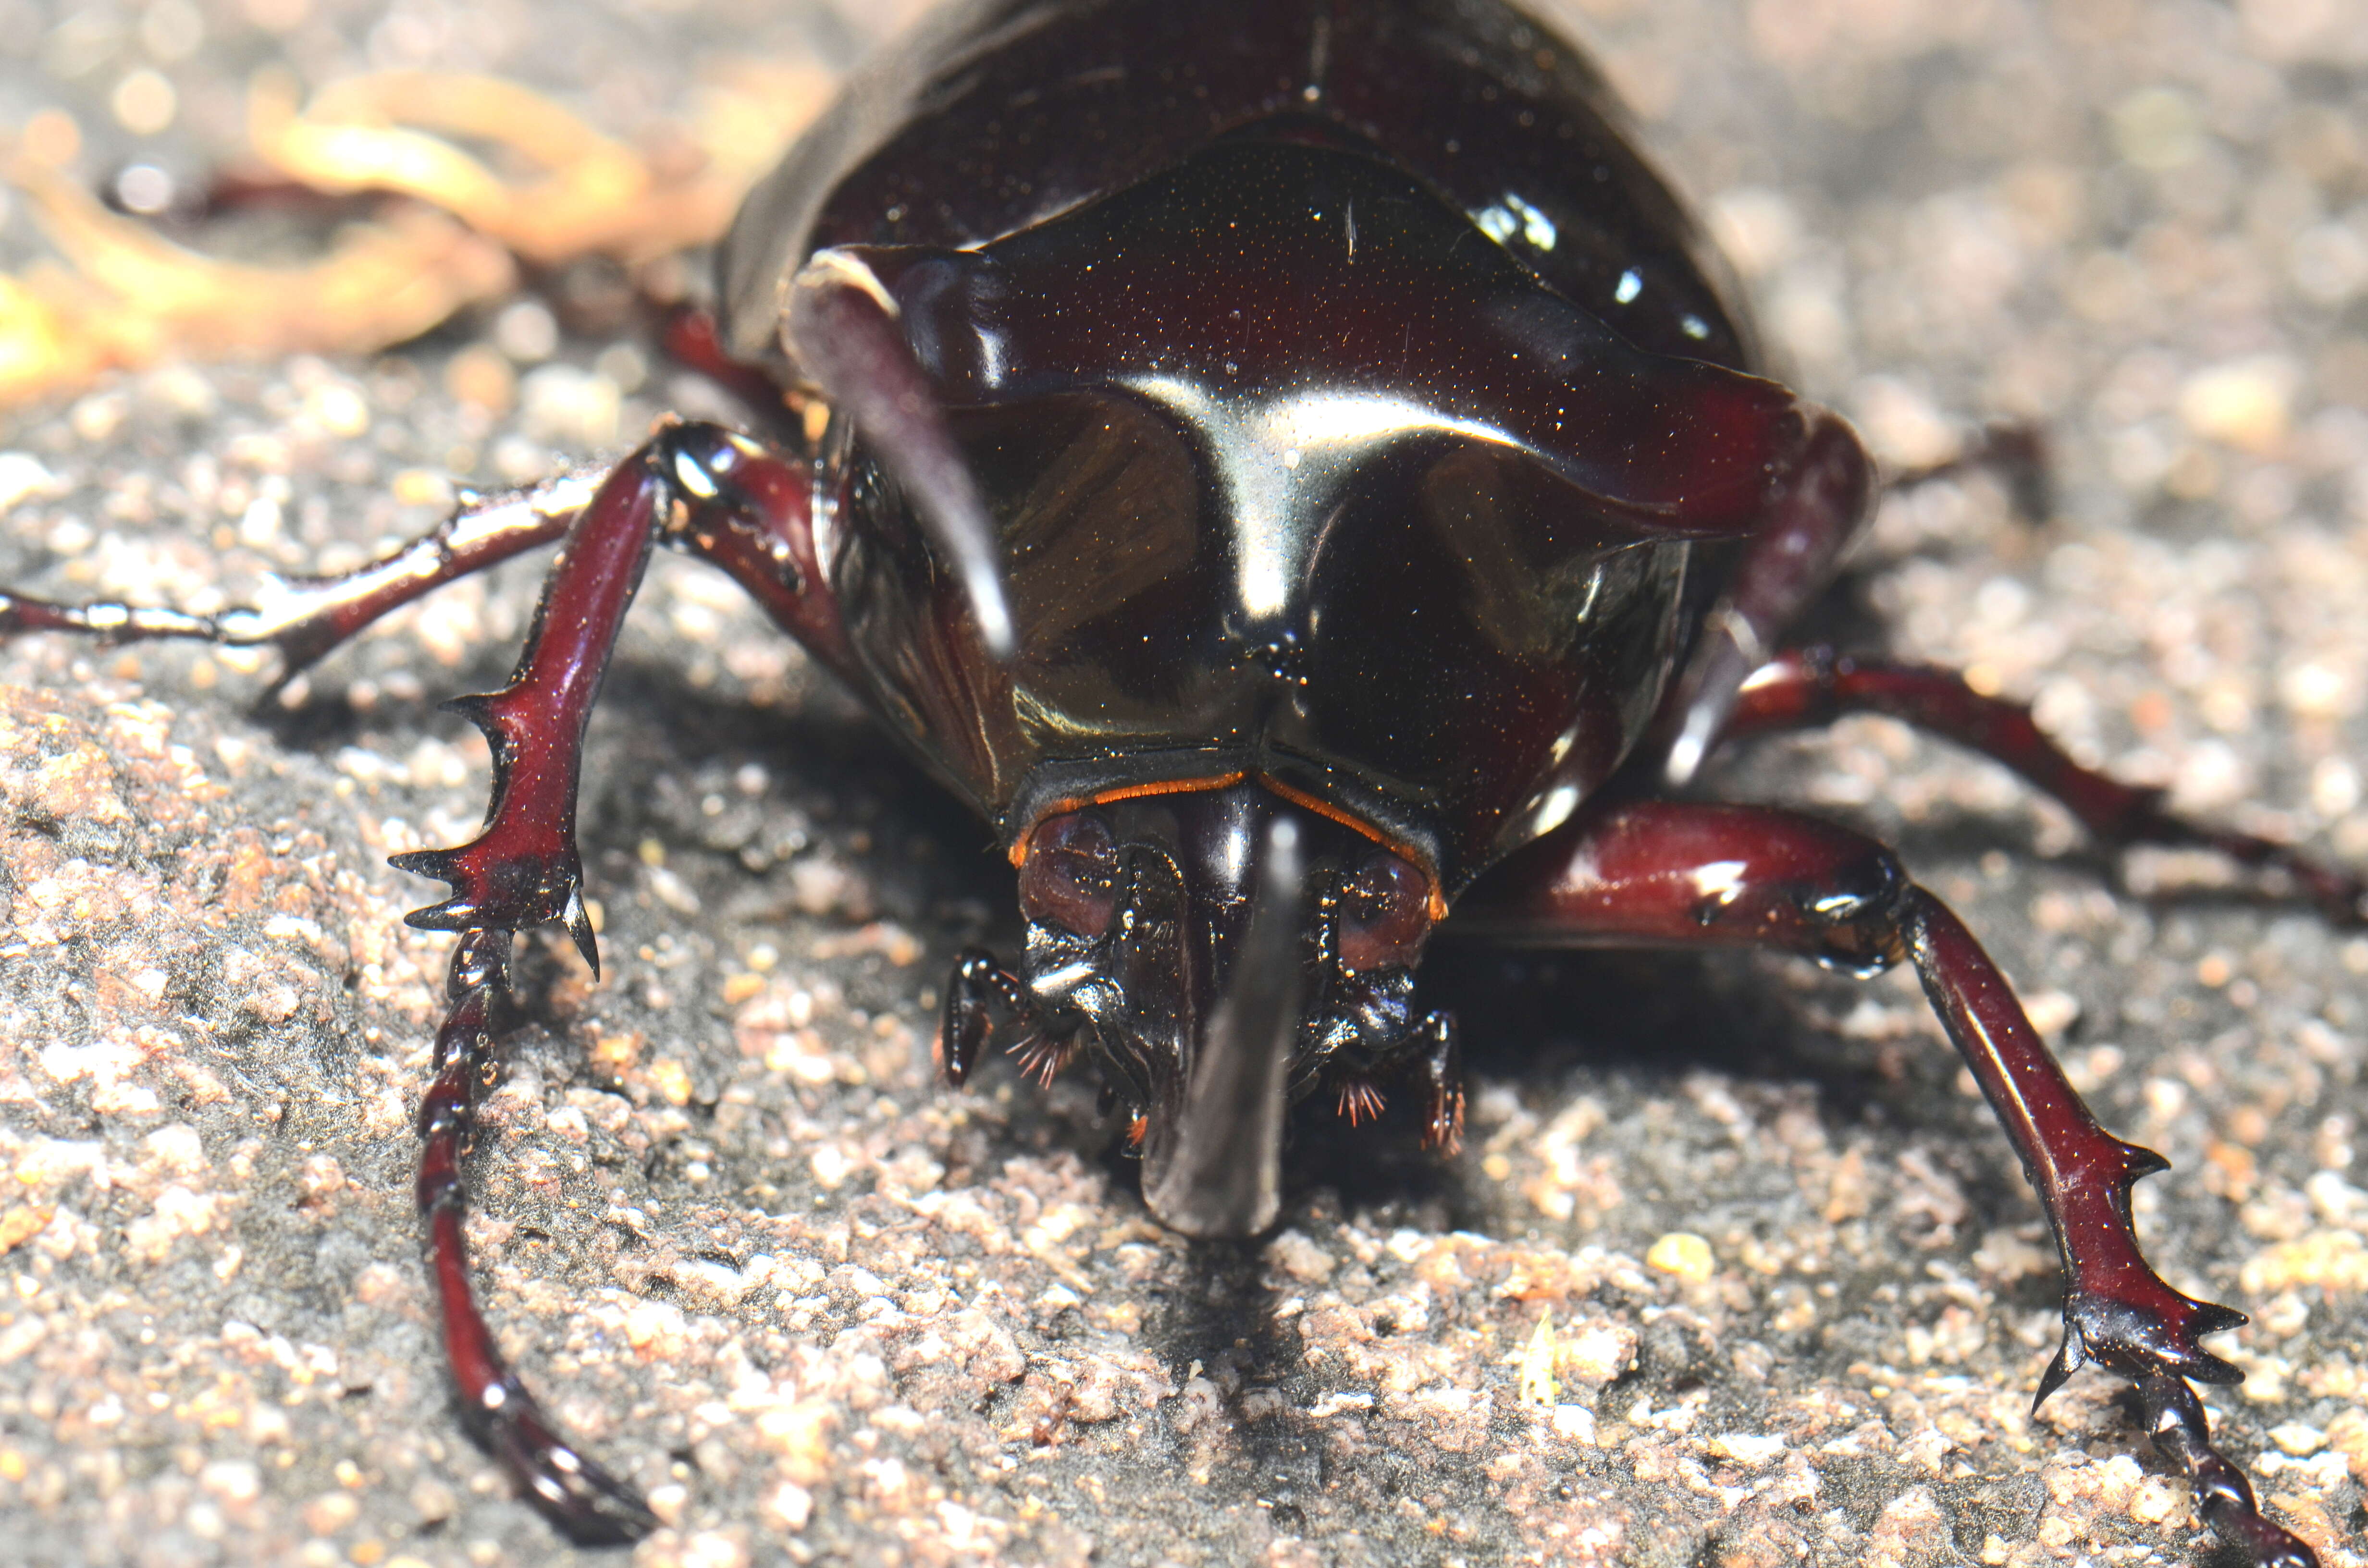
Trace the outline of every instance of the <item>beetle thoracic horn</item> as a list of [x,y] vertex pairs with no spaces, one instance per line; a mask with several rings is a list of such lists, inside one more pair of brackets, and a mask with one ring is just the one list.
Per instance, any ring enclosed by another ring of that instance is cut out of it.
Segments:
[[977,488],[941,415],[928,376],[905,338],[896,301],[862,260],[841,250],[818,251],[789,285],[782,331],[785,345],[801,370],[842,408],[909,497],[930,540],[950,560],[973,609],[983,641],[993,658],[1008,661],[1017,648],[1013,622],[997,565],[996,533]]
[[1181,1074],[1180,1102],[1155,1109],[1144,1153],[1144,1191],[1146,1204],[1164,1224],[1190,1236],[1249,1236],[1270,1225],[1279,1210],[1286,1076],[1300,1025],[1303,975],[1302,937],[1304,876],[1297,825],[1286,818],[1269,823],[1251,872],[1252,903],[1238,949],[1190,1041]]

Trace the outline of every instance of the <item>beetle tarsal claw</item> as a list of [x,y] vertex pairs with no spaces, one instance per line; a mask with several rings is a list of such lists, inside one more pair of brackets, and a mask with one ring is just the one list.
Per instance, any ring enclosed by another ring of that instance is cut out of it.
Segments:
[[582,1545],[621,1545],[637,1541],[656,1528],[660,1521],[637,1491],[556,1434],[524,1384],[512,1376],[488,1392],[504,1395],[477,1415],[477,1423],[539,1507],[574,1540]]

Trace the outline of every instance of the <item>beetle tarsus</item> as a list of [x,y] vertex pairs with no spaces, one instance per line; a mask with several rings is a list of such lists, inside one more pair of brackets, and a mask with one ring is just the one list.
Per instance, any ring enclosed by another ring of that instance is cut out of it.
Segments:
[[2156,1373],[2138,1381],[2138,1393],[2147,1430],[2157,1451],[2182,1469],[2193,1483],[2203,1518],[2223,1541],[2246,1553],[2256,1568],[2320,1568],[2315,1550],[2260,1514],[2251,1485],[2241,1470],[2213,1447],[2207,1415],[2201,1401],[2184,1381],[2168,1373]]
[[1465,1108],[1465,1097],[1456,1023],[1451,1014],[1436,1011],[1426,1016],[1419,1027],[1419,1035],[1429,1042],[1415,1062],[1424,1094],[1423,1145],[1451,1158],[1462,1149]]
[[464,1423],[473,1437],[495,1454],[537,1507],[579,1545],[629,1545],[655,1530],[659,1520],[636,1490],[583,1454],[555,1431],[522,1383],[511,1375],[500,1386],[503,1396],[503,1417],[493,1422],[464,1405]]
[[447,1353],[464,1421],[472,1437],[502,1461],[527,1497],[569,1536],[586,1544],[628,1542],[648,1533],[657,1522],[637,1494],[564,1440],[502,1357],[472,1294],[464,1224],[466,1199],[461,1166],[473,1138],[477,1094],[492,1076],[495,1015],[508,998],[509,929],[476,928],[463,933],[452,954],[446,987],[451,1006],[436,1040],[436,1076],[423,1099],[419,1119],[422,1150],[416,1191],[430,1269],[438,1290]]

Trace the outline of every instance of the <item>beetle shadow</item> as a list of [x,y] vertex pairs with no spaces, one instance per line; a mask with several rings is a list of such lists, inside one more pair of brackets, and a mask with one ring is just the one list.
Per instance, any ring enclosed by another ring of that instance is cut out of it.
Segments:
[[1814,1082],[1847,1113],[1869,1097],[1862,1076],[1836,1066],[1813,1046],[1820,1031],[1797,1007],[1770,1006],[1748,958],[1657,949],[1552,949],[1441,940],[1423,971],[1426,1003],[1455,1013],[1467,1070],[1478,1076],[1530,1083],[1560,1081],[1577,1068],[1672,1078],[1698,1070]]
[[[1742,954],[1518,948],[1452,937],[1452,925],[1431,946],[1420,975],[1421,1006],[1454,1015],[1470,1092],[1505,1085],[1532,1107],[1559,1104],[1580,1080],[1622,1080],[1652,1092],[1704,1071],[1756,1082],[1811,1085],[1822,1117],[1838,1125],[1891,1112],[1904,1095],[1922,1102],[1943,1095],[1953,1057],[1906,1085],[1896,1081],[1855,1042],[1842,1040],[1789,989],[1771,986],[1769,967]],[[1447,1162],[1421,1145],[1416,1095],[1393,1095],[1381,1121],[1352,1129],[1328,1102],[1302,1105],[1286,1168],[1287,1200],[1303,1205],[1329,1192],[1343,1209],[1388,1226],[1487,1231],[1504,1213],[1502,1196],[1472,1158]],[[1927,1119],[1913,1109],[1899,1119],[1913,1124]],[[1937,1114],[1954,1118],[1954,1107],[1934,1107]]]

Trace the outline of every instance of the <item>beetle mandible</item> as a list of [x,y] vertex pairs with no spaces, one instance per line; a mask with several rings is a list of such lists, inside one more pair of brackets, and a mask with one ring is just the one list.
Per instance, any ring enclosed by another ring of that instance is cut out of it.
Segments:
[[298,666],[430,588],[541,545],[564,540],[518,672],[503,691],[456,702],[493,744],[494,800],[478,840],[397,861],[452,889],[412,924],[457,933],[417,1191],[469,1421],[557,1521],[585,1539],[631,1539],[653,1522],[638,1497],[567,1443],[502,1361],[470,1295],[460,1168],[518,930],[556,922],[598,966],[573,828],[582,732],[619,624],[655,543],[688,550],[726,571],[992,827],[1017,868],[1028,938],[1016,965],[966,952],[947,989],[938,1060],[959,1085],[999,1029],[1042,1076],[1086,1061],[1125,1120],[1153,1214],[1193,1236],[1247,1236],[1277,1217],[1285,1113],[1318,1095],[1354,1119],[1394,1092],[1416,1096],[1429,1142],[1452,1151],[1463,1116],[1453,1020],[1415,1006],[1413,973],[1435,926],[1545,944],[1763,945],[1854,971],[1910,962],[2039,1187],[2066,1271],[2064,1338],[2040,1395],[2090,1361],[2135,1381],[2157,1445],[2195,1479],[2209,1522],[2261,1564],[2310,1562],[2214,1449],[2189,1382],[2237,1380],[2198,1338],[2243,1320],[2166,1286],[2138,1253],[2126,1193],[2161,1161],[2096,1126],[1975,938],[1878,844],[1792,812],[1674,799],[1719,742],[1864,710],[1902,717],[1991,754],[2064,801],[2100,840],[2200,845],[2287,873],[2339,920],[2360,917],[2360,885],[2261,839],[2192,826],[2063,755],[2017,710],[1941,673],[1851,660],[1787,638],[1868,512],[1873,471],[1848,426],[1769,381],[1730,290],[1686,215],[1622,137],[1600,81],[1532,21],[1497,4],[982,4],[955,6],[869,69],[747,203],[723,252],[714,368],[829,411],[821,437],[674,424],[591,489],[571,481],[460,517],[397,559],[256,610],[209,616],[9,599],[5,627],[270,644]]

